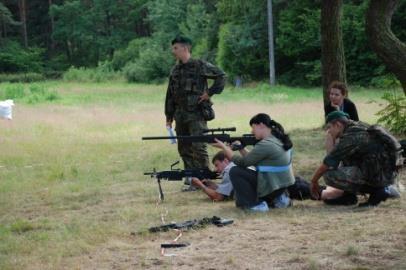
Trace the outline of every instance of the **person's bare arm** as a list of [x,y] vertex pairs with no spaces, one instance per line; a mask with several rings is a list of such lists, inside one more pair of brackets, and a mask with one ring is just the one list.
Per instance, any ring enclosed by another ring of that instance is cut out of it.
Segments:
[[200,188],[205,193],[209,196],[209,198],[216,201],[220,201],[224,200],[224,196],[215,190],[211,188],[206,186],[202,181],[197,178],[192,178],[192,184]]
[[231,160],[233,156],[233,152],[230,147],[225,144],[221,141],[216,138],[214,140],[217,142],[210,144],[213,146],[217,148],[222,149],[224,153],[227,158],[227,159]]
[[218,185],[214,182],[210,180],[205,179],[201,181],[203,182],[203,184],[208,187],[214,190],[217,189]]
[[320,191],[318,182],[322,175],[328,170],[328,166],[324,164],[321,164],[314,174],[311,181],[311,194],[313,198],[318,199],[320,198],[319,189]]
[[331,152],[333,149],[335,145],[335,140],[328,130],[326,131],[325,140],[325,146],[327,154]]
[[224,196],[216,191],[208,187],[204,186],[202,189],[210,198],[211,199],[215,201],[220,201],[224,200]]

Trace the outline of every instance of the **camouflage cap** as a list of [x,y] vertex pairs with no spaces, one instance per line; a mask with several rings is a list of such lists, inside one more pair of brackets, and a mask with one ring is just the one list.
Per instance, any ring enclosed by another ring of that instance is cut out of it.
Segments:
[[332,111],[334,112],[330,112],[326,117],[326,123],[328,123],[334,120],[342,118],[349,119],[349,114],[346,113],[342,111]]
[[192,40],[189,38],[185,36],[179,35],[177,35],[171,42],[172,46],[173,45],[176,43],[180,43],[190,45],[192,45]]

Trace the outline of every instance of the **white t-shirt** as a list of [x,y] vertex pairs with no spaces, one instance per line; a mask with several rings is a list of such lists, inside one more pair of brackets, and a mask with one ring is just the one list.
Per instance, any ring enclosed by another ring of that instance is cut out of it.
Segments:
[[233,189],[233,187],[232,183],[230,179],[229,173],[231,168],[235,166],[237,166],[232,162],[230,162],[225,168],[223,172],[222,173],[222,182],[218,184],[216,191],[217,192],[225,196],[230,196],[231,193]]

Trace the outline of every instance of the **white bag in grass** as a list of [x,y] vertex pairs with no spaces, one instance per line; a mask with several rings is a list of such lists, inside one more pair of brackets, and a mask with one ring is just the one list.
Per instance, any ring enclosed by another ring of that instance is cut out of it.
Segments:
[[3,118],[11,120],[12,118],[12,106],[14,106],[14,104],[13,100],[7,100],[3,101],[0,101],[0,117]]

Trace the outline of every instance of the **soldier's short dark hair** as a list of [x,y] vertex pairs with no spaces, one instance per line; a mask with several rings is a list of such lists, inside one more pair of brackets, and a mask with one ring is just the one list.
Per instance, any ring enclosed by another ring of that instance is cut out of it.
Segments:
[[171,42],[171,45],[174,45],[176,43],[180,43],[188,46],[192,46],[192,41],[191,39],[187,37],[182,35],[180,35],[176,36]]
[[212,159],[212,161],[213,165],[216,160],[217,160],[221,162],[225,160],[226,159],[228,159],[223,151],[220,151],[218,152],[214,155]]
[[339,118],[334,120],[333,119],[330,123],[330,124],[334,124],[338,122],[344,125],[345,127],[349,122],[350,120],[346,118]]

